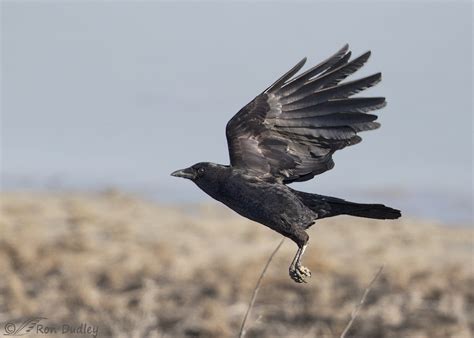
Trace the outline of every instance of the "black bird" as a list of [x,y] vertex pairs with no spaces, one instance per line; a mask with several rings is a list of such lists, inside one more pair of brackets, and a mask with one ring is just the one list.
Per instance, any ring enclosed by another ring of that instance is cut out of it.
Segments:
[[360,142],[359,132],[376,129],[381,125],[375,121],[378,116],[366,113],[386,106],[385,97],[350,97],[377,84],[381,79],[380,73],[351,81],[341,82],[347,77],[362,67],[370,56],[370,50],[353,60],[347,44],[341,50],[322,62],[299,75],[294,76],[304,65],[306,57],[238,112],[227,124],[226,133],[231,165],[225,165],[202,162],[185,169],[173,172],[172,176],[190,179],[205,192],[243,216],[264,225],[293,240],[299,247],[289,269],[289,274],[294,281],[301,283],[311,274],[309,269],[301,265],[300,261],[308,242],[309,237],[306,231],[316,220],[342,214],[375,219],[398,219],[401,215],[400,211],[380,204],[363,204],[346,201],[342,199],[297,191],[290,188],[286,184],[310,180],[315,176],[333,168],[332,156],[335,151]]

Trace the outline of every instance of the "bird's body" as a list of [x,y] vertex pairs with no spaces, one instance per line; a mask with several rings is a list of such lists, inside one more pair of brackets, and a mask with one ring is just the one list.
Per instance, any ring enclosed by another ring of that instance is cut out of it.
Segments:
[[342,199],[297,191],[287,187],[289,183],[308,180],[334,167],[332,155],[336,151],[360,142],[359,132],[378,128],[377,116],[366,112],[380,109],[385,106],[385,97],[349,97],[378,83],[382,77],[379,73],[357,80],[339,83],[361,67],[370,56],[370,51],[350,61],[351,54],[346,45],[334,55],[298,76],[293,77],[305,63],[304,59],[238,112],[227,124],[226,132],[231,162],[229,166],[204,162],[198,163],[186,169],[176,171],[171,175],[190,179],[209,195],[243,216],[264,225],[293,240],[299,246],[289,270],[291,278],[297,282],[305,282],[305,278],[311,275],[309,270],[301,265],[300,261],[308,242],[309,237],[305,230],[318,219],[344,214],[361,217],[380,219],[395,219],[401,216],[400,211],[378,204],[365,204],[349,202]]
[[210,174],[196,180],[196,184],[204,191],[212,197],[221,202],[236,212],[245,217],[262,224],[288,237],[294,237],[292,234],[299,231],[294,229],[305,229],[314,222],[318,215],[306,206],[293,192],[288,186],[275,182],[267,181],[253,176],[244,170],[234,169],[229,166],[224,166],[216,164],[206,164],[202,163],[201,166],[206,166],[206,171]]

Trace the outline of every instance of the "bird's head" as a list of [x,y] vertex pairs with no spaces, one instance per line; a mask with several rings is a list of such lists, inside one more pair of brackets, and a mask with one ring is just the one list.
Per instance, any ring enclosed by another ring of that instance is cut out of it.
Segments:
[[206,162],[201,162],[195,164],[188,168],[175,171],[170,176],[185,178],[191,180],[197,184],[202,181],[206,181],[209,179],[217,179],[225,170],[228,166]]

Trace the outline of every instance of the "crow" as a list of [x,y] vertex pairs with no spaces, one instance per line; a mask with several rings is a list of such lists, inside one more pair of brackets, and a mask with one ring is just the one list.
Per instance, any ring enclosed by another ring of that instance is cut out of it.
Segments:
[[226,125],[226,134],[230,160],[230,165],[201,162],[185,169],[175,171],[170,175],[191,180],[202,190],[244,217],[264,225],[297,243],[298,250],[289,268],[289,275],[296,282],[301,283],[311,276],[310,270],[301,264],[301,259],[308,244],[309,237],[306,230],[319,219],[340,215],[347,215],[377,219],[396,219],[402,216],[400,211],[380,204],[360,204],[337,198],[298,191],[291,188],[286,184],[306,181],[334,167],[332,156],[336,151],[361,142],[359,132],[378,129],[377,115],[367,113],[382,108],[386,105],[385,97],[351,97],[356,94],[381,82],[381,73],[350,81],[342,81],[361,68],[370,57],[370,51],[352,59],[347,43],[342,49],[317,65],[296,76],[305,63],[306,57],[302,60],[238,112]]

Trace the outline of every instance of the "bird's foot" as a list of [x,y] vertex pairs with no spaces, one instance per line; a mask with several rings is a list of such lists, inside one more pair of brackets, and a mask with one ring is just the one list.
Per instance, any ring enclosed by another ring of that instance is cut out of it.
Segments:
[[306,278],[307,277],[311,277],[311,271],[307,268],[301,265],[299,265],[295,267],[294,266],[290,267],[289,274],[290,276],[295,282],[300,283],[307,283]]

